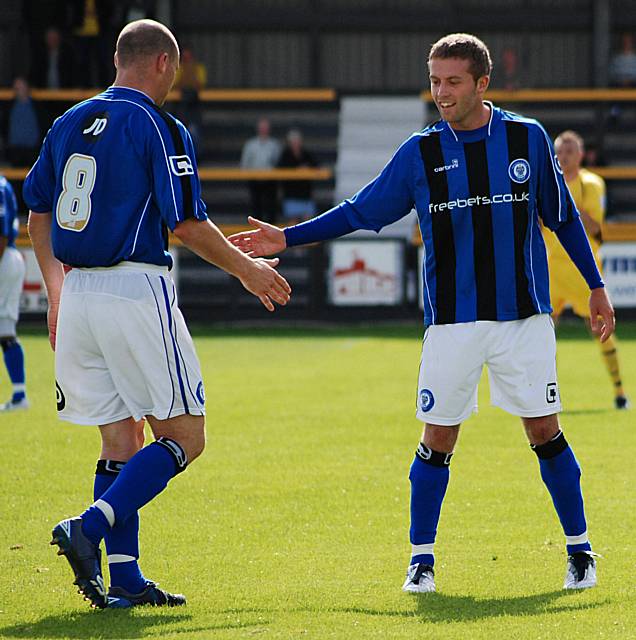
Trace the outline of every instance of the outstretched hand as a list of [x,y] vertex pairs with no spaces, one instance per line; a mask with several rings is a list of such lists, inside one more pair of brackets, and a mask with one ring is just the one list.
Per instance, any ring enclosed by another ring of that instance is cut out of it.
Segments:
[[599,336],[601,342],[604,342],[611,336],[615,329],[615,320],[613,307],[605,288],[601,287],[592,290],[590,296],[589,304],[590,308],[590,320],[591,328],[594,334]]
[[284,231],[278,227],[249,216],[248,221],[255,229],[249,230],[231,235],[227,238],[231,243],[245,253],[254,258],[264,256],[273,255],[282,252],[287,246]]
[[284,277],[279,274],[274,268],[279,262],[278,258],[270,259],[258,258],[250,259],[250,268],[240,279],[245,289],[257,297],[261,302],[270,312],[274,311],[274,302],[282,305],[286,305],[290,298],[291,288]]

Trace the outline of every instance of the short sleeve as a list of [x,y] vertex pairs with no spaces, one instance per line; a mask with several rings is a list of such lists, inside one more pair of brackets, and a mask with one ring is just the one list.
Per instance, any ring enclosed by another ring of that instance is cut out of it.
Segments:
[[162,218],[170,230],[174,230],[176,224],[190,218],[201,220],[207,219],[206,209],[201,197],[201,189],[194,148],[190,134],[183,125],[164,112],[160,112],[161,118],[154,131],[148,130],[149,150],[153,189],[153,197]]
[[345,202],[349,206],[345,208],[351,226],[357,229],[365,229],[379,231],[384,227],[400,219],[409,213],[414,206],[413,169],[413,148],[415,138],[411,137],[401,145],[378,176]]
[[563,172],[558,162],[554,148],[550,139],[543,127],[538,124],[535,129],[538,177],[537,192],[537,202],[539,209],[539,213],[545,226],[554,231],[562,225],[572,221],[579,215],[563,176]]
[[55,172],[51,148],[51,141],[53,129],[50,129],[45,138],[37,160],[25,179],[23,186],[23,197],[25,202],[29,209],[35,213],[47,213],[52,211],[55,191]]
[[605,217],[605,204],[606,198],[604,181],[600,178],[592,180],[584,184],[585,197],[582,209],[598,223],[602,224]]

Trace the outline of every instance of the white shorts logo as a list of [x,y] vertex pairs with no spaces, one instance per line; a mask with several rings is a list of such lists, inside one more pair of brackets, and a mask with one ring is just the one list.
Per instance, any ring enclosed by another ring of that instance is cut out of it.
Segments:
[[192,162],[188,155],[183,155],[179,156],[169,156],[171,170],[175,176],[194,175],[194,170]]
[[512,161],[509,166],[509,170],[508,171],[510,179],[517,183],[524,183],[530,178],[530,166],[527,160],[521,158]]
[[422,412],[427,412],[431,410],[435,404],[435,400],[432,391],[428,389],[422,389],[420,392],[420,407]]

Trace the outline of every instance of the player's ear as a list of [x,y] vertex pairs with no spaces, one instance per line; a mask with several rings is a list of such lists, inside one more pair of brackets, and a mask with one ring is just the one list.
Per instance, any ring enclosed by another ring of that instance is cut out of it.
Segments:
[[484,75],[477,79],[476,85],[477,91],[481,93],[485,93],[489,85],[490,79],[489,75]]
[[117,52],[115,52],[113,57],[114,63],[115,68],[118,69],[118,57]]
[[169,55],[165,52],[158,55],[156,63],[157,69],[161,74],[165,73],[168,67],[169,61]]

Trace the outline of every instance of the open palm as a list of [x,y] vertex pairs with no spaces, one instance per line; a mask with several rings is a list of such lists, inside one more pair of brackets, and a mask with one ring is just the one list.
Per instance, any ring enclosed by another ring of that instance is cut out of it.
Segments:
[[279,253],[287,247],[284,231],[278,227],[249,216],[247,221],[255,228],[250,230],[231,235],[227,238],[231,243],[245,253],[253,257],[258,257],[272,255]]

